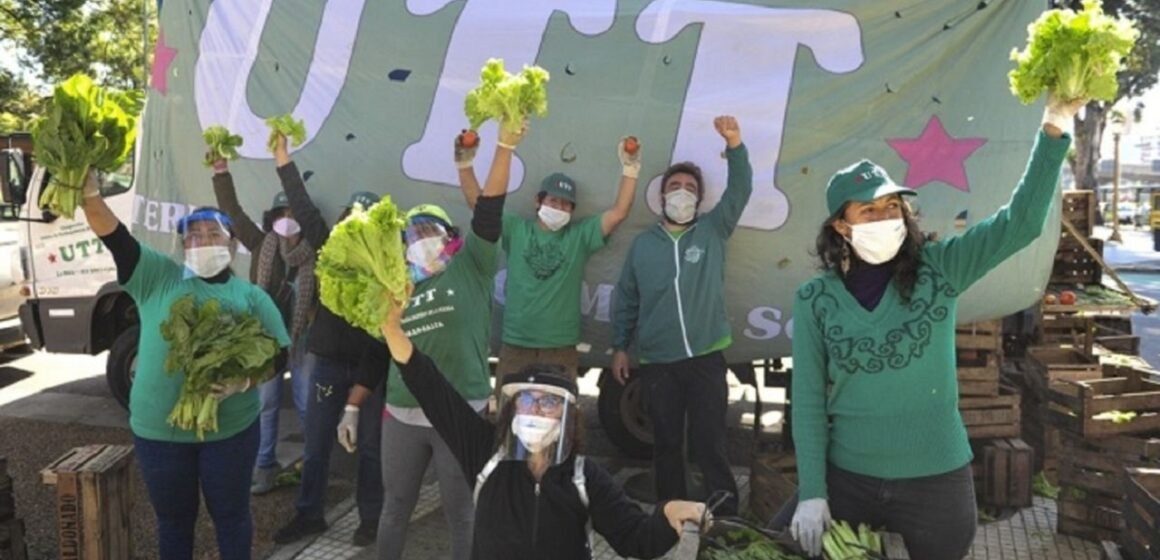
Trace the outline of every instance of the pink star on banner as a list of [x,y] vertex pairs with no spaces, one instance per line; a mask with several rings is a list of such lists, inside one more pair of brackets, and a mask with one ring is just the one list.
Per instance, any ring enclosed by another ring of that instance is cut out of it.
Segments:
[[932,116],[921,133],[917,138],[895,138],[885,140],[909,166],[903,184],[912,188],[918,188],[934,181],[941,181],[964,192],[969,192],[969,184],[965,168],[965,160],[986,142],[986,138],[952,138],[947,132],[937,116]]
[[160,31],[155,47],[150,81],[153,88],[164,95],[167,94],[167,80],[169,67],[177,55],[177,49],[170,48],[165,42],[164,32]]

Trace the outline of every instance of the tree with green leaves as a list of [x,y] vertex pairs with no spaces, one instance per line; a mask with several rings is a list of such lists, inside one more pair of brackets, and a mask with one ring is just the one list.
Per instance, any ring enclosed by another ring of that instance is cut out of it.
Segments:
[[[1160,73],[1160,0],[1101,0],[1104,13],[1132,20],[1141,34],[1124,70],[1118,74],[1119,89],[1116,101],[1138,97],[1157,84]],[[1095,190],[1098,185],[1096,176],[1104,130],[1115,103],[1094,101],[1087,104],[1082,116],[1075,116],[1074,157],[1068,158],[1079,189]],[[1075,9],[1082,9],[1082,0],[1066,0],[1064,7]],[[1133,108],[1133,120],[1138,121],[1144,108],[1140,103]]]
[[[0,47],[16,51],[19,65],[34,80],[48,84],[60,82],[77,72],[83,72],[94,77],[99,84],[119,89],[143,90],[147,82],[146,53],[157,39],[156,2],[151,0],[0,0]],[[8,113],[8,117],[0,117],[0,129],[16,120],[25,123],[36,114],[41,101],[29,84],[10,72],[0,72],[0,114]],[[144,34],[143,21],[149,20],[147,40]],[[30,97],[36,100],[29,104]]]

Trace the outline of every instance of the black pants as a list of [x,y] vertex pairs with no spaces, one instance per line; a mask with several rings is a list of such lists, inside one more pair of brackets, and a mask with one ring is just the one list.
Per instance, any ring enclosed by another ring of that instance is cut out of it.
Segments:
[[[948,473],[918,478],[888,480],[854,473],[830,465],[826,473],[830,510],[833,519],[847,521],[854,527],[861,523],[902,535],[912,560],[959,560],[965,557],[973,544],[977,525],[976,498],[970,464]],[[796,496],[782,508],[770,524],[771,528],[780,530],[789,526],[797,505]]]
[[737,515],[737,491],[726,453],[727,368],[722,352],[713,353],[673,363],[645,365],[642,371],[654,433],[654,465],[658,500],[688,499],[683,448],[687,416],[689,451],[700,467],[708,492],[727,491],[732,496],[717,509],[717,515]]

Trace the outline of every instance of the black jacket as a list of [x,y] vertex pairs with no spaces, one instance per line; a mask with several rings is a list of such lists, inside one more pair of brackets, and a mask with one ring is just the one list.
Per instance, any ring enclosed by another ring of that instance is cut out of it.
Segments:
[[[544,560],[591,559],[586,524],[591,520],[592,528],[606,539],[620,556],[648,559],[661,556],[677,543],[678,537],[664,517],[662,503],[651,516],[628,499],[623,490],[603,467],[591,460],[584,461],[589,507],[585,509],[573,480],[574,456],[560,465],[549,468],[538,484],[523,461],[502,461],[490,475],[480,492],[476,507],[472,559],[477,560]],[[494,453],[497,427],[477,414],[446,380],[431,360],[416,349],[408,364],[399,364],[402,378],[421,406],[427,417],[460,463],[469,484],[474,488],[478,474]]]
[[[353,382],[373,390],[380,387],[385,380],[390,363],[390,356],[384,344],[371,336],[363,330],[351,325],[323,305],[319,305],[317,312],[308,332],[307,350],[318,356],[354,367],[355,375]],[[320,251],[329,236],[330,231],[319,210],[310,197],[295,164],[292,162],[277,169],[278,174],[295,220],[299,223],[304,239]]]

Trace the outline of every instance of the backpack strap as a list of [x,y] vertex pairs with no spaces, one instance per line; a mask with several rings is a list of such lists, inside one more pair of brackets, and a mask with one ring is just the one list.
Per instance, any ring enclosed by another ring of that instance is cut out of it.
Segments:
[[503,456],[500,452],[496,452],[489,460],[477,475],[477,479],[473,494],[473,504],[477,504],[481,490],[488,478],[497,467]]

